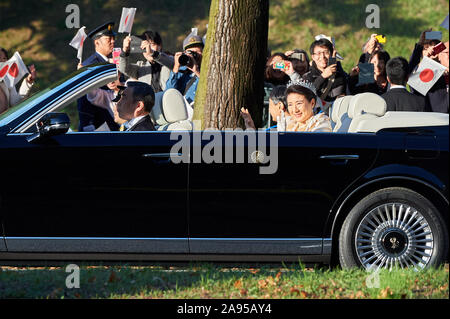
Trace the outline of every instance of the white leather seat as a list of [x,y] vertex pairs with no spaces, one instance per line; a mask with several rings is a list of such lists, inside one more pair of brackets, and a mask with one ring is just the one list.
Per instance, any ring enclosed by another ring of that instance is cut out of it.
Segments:
[[151,117],[155,124],[157,131],[177,131],[192,130],[193,126],[191,122],[188,119],[188,113],[183,95],[177,89],[169,89],[166,91],[155,94],[155,104],[151,113]]
[[356,131],[362,133],[375,133],[383,129],[390,128],[417,127],[449,126],[449,114],[430,112],[387,112],[384,116],[373,119],[365,120],[361,120],[356,128]]
[[348,116],[348,111],[350,102],[354,96],[346,96],[337,99],[333,104],[331,111],[331,117],[333,132],[341,133],[342,132],[347,132],[350,126],[351,120]]
[[358,132],[359,122],[372,120],[381,117],[385,115],[387,110],[387,104],[385,100],[380,96],[376,94],[372,93],[363,93],[355,96],[351,99],[348,112],[348,117],[352,120],[350,126],[348,130],[349,133],[354,133]]

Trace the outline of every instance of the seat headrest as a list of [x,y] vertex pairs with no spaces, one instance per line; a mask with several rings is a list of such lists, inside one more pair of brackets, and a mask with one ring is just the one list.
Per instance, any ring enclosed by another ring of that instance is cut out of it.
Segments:
[[382,116],[386,113],[387,109],[387,104],[385,100],[380,96],[376,94],[372,93],[363,93],[355,96],[351,99],[348,111],[348,116],[353,119],[358,116],[364,114],[369,114],[378,116]]
[[350,100],[354,97],[352,96],[347,96],[336,99],[332,106],[331,119],[334,123],[338,123],[341,119],[342,115],[348,112]]
[[164,94],[162,98],[162,109],[165,120],[169,123],[174,123],[187,120],[188,118],[188,114],[183,95],[179,91],[175,89],[168,89]]
[[164,116],[162,108],[162,103],[164,92],[159,92],[155,94],[155,104],[151,112],[151,116],[155,124],[160,125],[164,125],[168,124]]

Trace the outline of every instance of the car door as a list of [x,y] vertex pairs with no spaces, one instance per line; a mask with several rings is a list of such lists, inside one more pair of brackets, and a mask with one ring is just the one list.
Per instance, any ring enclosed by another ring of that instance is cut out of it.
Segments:
[[163,132],[109,132],[105,133],[68,133],[37,144],[31,144],[26,141],[27,134],[11,134],[4,139],[9,146],[1,149],[4,164],[7,168],[0,191],[2,197],[1,208],[8,251],[55,252],[188,253],[187,230],[187,164],[173,164],[169,157],[171,146],[170,134]]
[[[377,145],[375,135],[324,133],[280,133],[272,132],[276,136],[275,140],[267,138],[270,152],[275,155],[270,161],[277,161],[277,169],[274,174],[262,175],[259,169],[269,164],[254,164],[251,159],[245,163],[227,163],[217,164],[193,163],[190,168],[190,184],[189,191],[190,213],[189,223],[190,235],[190,248],[192,253],[241,254],[322,254],[324,243],[328,250],[331,239],[323,238],[324,228],[331,209],[337,198],[349,185],[370,168],[377,156]],[[231,145],[227,140],[226,135],[240,133],[222,132],[223,152],[236,151],[241,143]],[[208,141],[202,141],[202,148],[208,145]]]

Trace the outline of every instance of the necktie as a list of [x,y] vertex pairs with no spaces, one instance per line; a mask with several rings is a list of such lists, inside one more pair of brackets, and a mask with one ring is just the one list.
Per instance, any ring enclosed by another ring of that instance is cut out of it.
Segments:
[[126,130],[125,126],[123,123],[120,127],[119,131],[122,132]]

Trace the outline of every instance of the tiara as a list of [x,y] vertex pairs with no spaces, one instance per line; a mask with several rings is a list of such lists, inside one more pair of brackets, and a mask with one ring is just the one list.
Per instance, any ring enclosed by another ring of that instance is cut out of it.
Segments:
[[294,81],[290,81],[287,85],[287,89],[288,88],[295,85],[300,86],[301,86],[310,90],[316,95],[317,95],[315,86],[314,85],[314,84],[306,80],[301,79],[301,80]]

